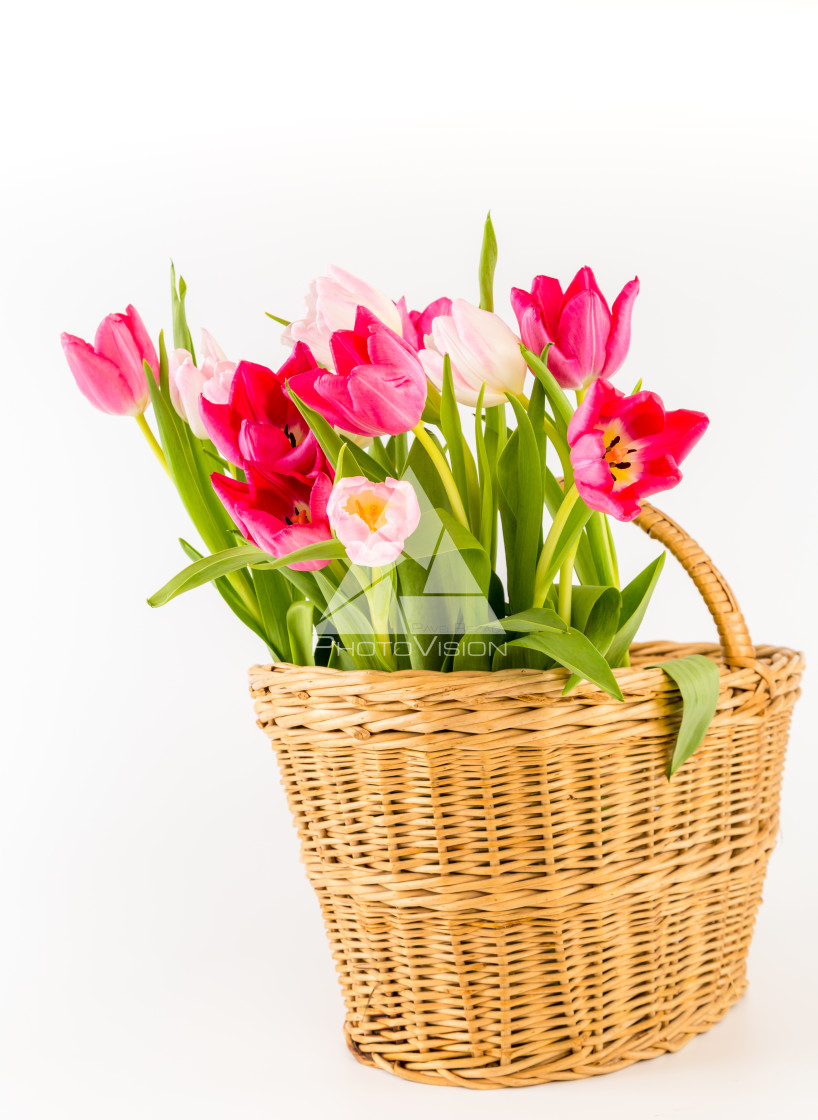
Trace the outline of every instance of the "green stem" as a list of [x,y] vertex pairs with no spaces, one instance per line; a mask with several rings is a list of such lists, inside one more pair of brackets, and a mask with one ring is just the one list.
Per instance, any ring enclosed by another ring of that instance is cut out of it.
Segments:
[[570,626],[571,620],[572,593],[574,563],[579,543],[579,536],[565,559],[560,570],[558,598],[558,614]]
[[391,576],[389,572],[384,573],[382,569],[373,566],[371,570],[371,582],[365,593],[369,602],[372,619],[375,646],[391,669],[396,667],[389,630],[389,617],[393,594]]
[[153,452],[162,467],[170,478],[170,474],[164,454],[150,427],[147,422],[143,413],[139,415],[135,418],[139,427]]
[[412,429],[414,434],[426,451],[439,475],[452,508],[453,514],[463,527],[470,530],[468,518],[455,481],[448,463],[434,441],[425,430],[422,421]]
[[615,564],[611,551],[611,543],[604,515],[595,511],[588,522],[587,531],[588,539],[595,562],[599,570],[599,575],[603,584],[619,587]]
[[534,588],[534,607],[543,607],[548,590],[545,584],[545,578],[550,560],[562,532],[573,509],[580,497],[576,487],[572,487],[565,495],[555,515],[550,529],[547,535],[539,558],[535,575]]
[[616,588],[620,588],[620,582],[617,555],[610,524],[607,515],[602,514],[602,518],[605,530],[612,571],[615,581]]
[[405,432],[395,436],[395,469],[399,477],[404,468],[407,456],[407,437]]

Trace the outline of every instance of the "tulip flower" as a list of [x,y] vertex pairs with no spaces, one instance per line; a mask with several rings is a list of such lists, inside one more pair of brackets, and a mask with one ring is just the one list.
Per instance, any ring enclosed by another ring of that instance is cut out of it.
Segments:
[[481,388],[485,384],[483,403],[487,407],[505,403],[507,393],[518,394],[522,392],[527,369],[520,350],[520,340],[497,314],[480,309],[460,299],[453,301],[450,315],[439,315],[432,320],[430,334],[427,338],[427,348],[420,352],[419,358],[430,381],[440,390],[443,384],[444,355],[449,354],[455,398],[461,403],[471,407],[476,406]]
[[[305,482],[293,477],[277,480],[279,485],[267,488],[265,479],[250,466],[247,473],[249,481],[245,483],[216,472],[211,477],[213,488],[238,528],[249,541],[276,557],[282,557],[309,545],[331,539],[332,535],[327,517],[327,503],[333,483],[327,474],[319,472]],[[309,571],[325,567],[330,560],[299,562],[291,565],[294,570]]]
[[660,397],[654,393],[643,391],[627,396],[613,387],[607,380],[599,379],[590,388],[569,423],[567,434],[576,488],[586,505],[623,521],[633,520],[640,512],[639,499],[675,487],[682,479],[679,466],[705,432],[710,420],[704,413],[684,409],[666,412]]
[[169,386],[172,403],[177,412],[189,425],[194,435],[201,439],[207,438],[207,432],[200,414],[199,401],[202,395],[214,403],[227,403],[231,384],[237,367],[235,363],[229,361],[219,345],[208,331],[202,330],[201,350],[203,355],[200,366],[196,367],[190,352],[182,348],[172,351],[169,357]]
[[109,314],[98,327],[93,345],[75,336],[65,333],[61,334],[61,341],[69,366],[80,390],[95,407],[106,413],[138,417],[144,413],[149,399],[149,394],[143,362],[147,361],[155,377],[159,367],[155,348],[139,315],[134,307],[129,305],[125,314]]
[[358,307],[365,307],[378,319],[400,335],[402,327],[400,314],[394,302],[382,292],[340,268],[329,266],[328,275],[319,277],[310,284],[306,302],[306,315],[285,329],[282,335],[282,343],[292,347],[298,340],[308,345],[320,364],[329,366],[332,362],[330,340],[333,333],[354,328]]
[[442,297],[430,303],[423,311],[408,311],[404,297],[397,302],[397,306],[402,322],[402,332],[403,338],[419,351],[426,347],[426,337],[431,334],[433,320],[439,315],[451,315],[452,300],[446,297]]
[[335,331],[329,343],[335,372],[319,368],[286,376],[287,389],[334,426],[346,432],[361,436],[396,435],[410,430],[420,421],[426,398],[426,378],[415,349],[364,307],[358,307],[354,330]]
[[218,376],[218,371],[207,384],[199,400],[200,415],[204,430],[224,458],[247,471],[250,466],[273,487],[280,477],[291,477],[306,483],[307,479],[321,472],[329,473],[329,468],[315,436],[308,428],[297,408],[285,393],[284,384],[292,374],[315,369],[315,362],[308,348],[299,342],[289,358],[277,373],[264,366],[241,361],[233,375],[226,404],[208,399],[208,391]]
[[548,368],[562,388],[583,389],[599,376],[610,378],[621,366],[629,350],[633,304],[639,291],[639,278],[626,283],[610,310],[590,268],[584,266],[576,275],[564,294],[558,281],[548,276],[536,276],[530,293],[518,288],[512,289],[511,300],[526,347],[538,355],[550,343],[547,359]]
[[356,564],[379,567],[392,563],[402,553],[405,540],[417,529],[421,514],[417,497],[411,483],[390,478],[381,483],[374,483],[362,476],[353,476],[336,480],[327,504],[327,514],[331,528],[345,547],[350,560]]

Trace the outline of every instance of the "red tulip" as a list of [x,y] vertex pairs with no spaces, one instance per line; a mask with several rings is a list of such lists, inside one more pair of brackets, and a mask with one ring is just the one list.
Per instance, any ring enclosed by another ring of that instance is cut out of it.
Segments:
[[[210,478],[214,489],[237,526],[248,540],[276,557],[282,557],[308,545],[331,539],[332,534],[326,512],[327,504],[332,488],[332,481],[327,474],[320,472],[305,481],[278,476],[273,487],[267,485],[268,480],[250,465],[247,471],[248,483],[215,472]],[[318,560],[292,564],[295,570],[315,570],[326,566],[330,560]]]
[[666,413],[661,398],[654,393],[643,391],[627,396],[616,389],[606,380],[600,378],[592,385],[569,423],[567,434],[576,488],[586,505],[623,521],[633,520],[640,512],[639,499],[675,487],[682,479],[679,466],[705,432],[710,420],[704,413],[682,409]]
[[297,479],[303,483],[320,472],[330,472],[317,440],[284,390],[285,380],[293,374],[314,369],[315,362],[308,348],[299,342],[290,357],[277,373],[264,366],[242,361],[233,376],[227,404],[214,403],[202,394],[198,401],[204,428],[218,450],[229,462],[246,470],[252,465],[258,475],[271,480],[279,476]]
[[430,303],[423,311],[408,311],[405,298],[401,298],[396,305],[401,318],[403,338],[419,351],[426,347],[425,337],[432,334],[432,323],[435,318],[442,315],[448,316],[452,314],[452,300],[447,297],[442,297]]
[[426,398],[426,376],[413,347],[364,307],[358,307],[354,330],[340,330],[331,334],[330,345],[335,372],[317,368],[287,376],[286,384],[306,405],[320,414],[333,426],[352,434],[366,436],[395,435],[411,430],[420,420]]
[[538,355],[550,343],[547,360],[548,369],[563,388],[577,389],[586,387],[599,376],[610,378],[621,366],[629,350],[632,307],[639,290],[638,277],[625,285],[610,310],[590,268],[584,267],[576,275],[564,294],[558,281],[548,276],[536,276],[530,293],[518,288],[512,289],[511,300],[526,347]]
[[143,363],[147,361],[155,376],[159,367],[155,348],[139,315],[134,307],[129,305],[125,314],[109,314],[98,327],[93,346],[80,338],[66,333],[61,334],[61,342],[70,368],[80,390],[93,405],[102,411],[110,414],[138,416],[144,412],[150,398]]

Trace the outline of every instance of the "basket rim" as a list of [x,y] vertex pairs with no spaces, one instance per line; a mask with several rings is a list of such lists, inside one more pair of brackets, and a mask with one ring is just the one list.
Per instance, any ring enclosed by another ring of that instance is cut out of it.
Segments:
[[[406,669],[391,671],[374,669],[350,670],[277,662],[253,665],[249,670],[252,688],[256,687],[256,679],[274,676],[283,684],[285,679],[295,682],[295,678],[340,682],[344,682],[349,691],[377,682],[382,686],[389,682],[396,690],[408,690],[423,682],[457,692],[457,686],[479,679],[492,682],[505,690],[517,683],[528,691],[533,687],[544,686],[547,691],[558,691],[570,674],[563,666],[547,670],[521,668],[497,670],[460,670],[453,672],[419,669]],[[761,645],[756,647],[756,656],[740,666],[726,664],[722,647],[716,643],[654,641],[634,643],[629,650],[635,664],[611,670],[624,692],[655,693],[676,687],[658,666],[661,661],[696,653],[711,657],[719,666],[723,689],[735,680],[747,681],[748,673],[769,683],[801,672],[804,665],[803,654],[788,646]],[[622,703],[589,682],[583,680],[566,696],[555,695],[553,699],[572,703],[590,696],[603,697],[614,706]]]

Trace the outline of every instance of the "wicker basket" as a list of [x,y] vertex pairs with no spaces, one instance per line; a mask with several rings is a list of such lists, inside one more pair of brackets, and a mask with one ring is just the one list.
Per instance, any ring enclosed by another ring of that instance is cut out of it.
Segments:
[[[777,835],[780,782],[791,710],[799,694],[802,657],[787,649],[753,646],[730,590],[707,556],[677,525],[648,505],[637,522],[681,560],[718,624],[721,646],[661,644],[633,646],[632,667],[615,671],[626,700],[621,704],[587,683],[562,698],[565,672],[512,670],[495,673],[349,672],[284,665],[253,668],[250,676],[260,725],[273,743],[301,841],[303,861],[320,901],[346,1004],[347,1043],[358,1060],[418,1082],[482,1088],[520,1086],[605,1073],[675,1049],[719,1020],[744,992],[746,959],[768,858]],[[662,671],[644,666],[694,651],[713,656],[721,666],[721,702],[705,743],[669,783],[665,774],[681,711],[678,693]]]

